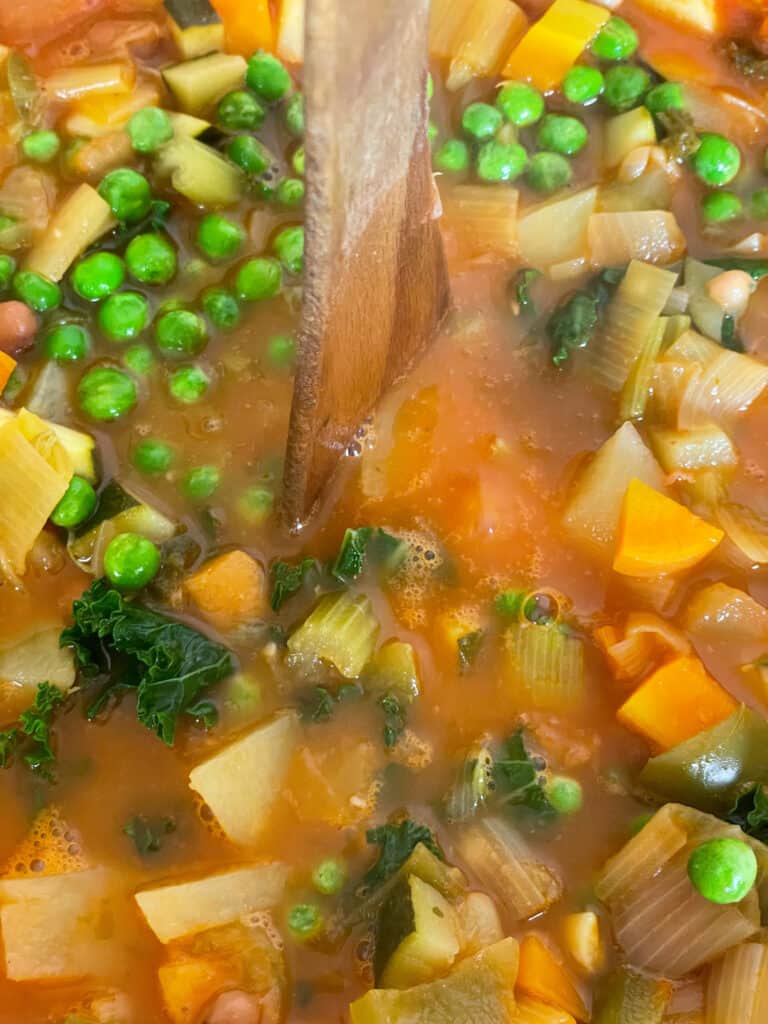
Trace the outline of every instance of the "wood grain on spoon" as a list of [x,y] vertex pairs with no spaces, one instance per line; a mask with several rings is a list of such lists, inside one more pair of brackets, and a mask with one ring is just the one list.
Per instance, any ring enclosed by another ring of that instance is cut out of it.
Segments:
[[427,129],[426,65],[429,0],[369,0],[359,9],[345,0],[307,0],[304,84],[306,119],[307,198],[304,295],[297,370],[287,450],[284,501],[285,519],[292,528],[305,521],[354,433],[389,386],[410,368],[431,340],[447,306],[447,279],[437,223],[433,216],[433,189]]

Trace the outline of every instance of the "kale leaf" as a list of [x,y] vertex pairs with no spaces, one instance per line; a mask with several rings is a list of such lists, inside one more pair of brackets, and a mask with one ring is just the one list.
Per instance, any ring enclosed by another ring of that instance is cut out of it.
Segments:
[[325,687],[317,685],[313,687],[308,691],[300,695],[299,700],[300,714],[303,721],[316,723],[329,720],[335,711],[336,701],[332,693]]
[[383,737],[385,748],[390,749],[396,745],[406,726],[406,713],[397,695],[390,692],[378,698],[378,704],[384,712],[384,720]]
[[77,663],[84,676],[106,676],[109,680],[108,687],[88,713],[91,718],[101,711],[110,697],[123,690],[135,689],[137,697],[137,715],[140,721],[169,745],[173,744],[179,718],[182,713],[194,714],[203,690],[235,671],[235,663],[231,651],[188,626],[128,601],[105,580],[100,578],[73,604],[74,624],[62,632],[60,645],[73,647]]
[[739,826],[746,833],[764,843],[768,843],[768,787],[763,785],[755,784],[738,798],[727,816],[728,821]]
[[534,316],[538,310],[531,294],[531,286],[541,275],[541,271],[533,268],[521,268],[512,280],[511,285],[515,304],[519,312]]
[[603,309],[623,277],[624,270],[608,268],[595,277],[586,288],[573,294],[557,307],[551,315],[546,326],[546,333],[551,343],[552,361],[556,367],[561,367],[575,350],[585,348],[591,343]]
[[697,152],[701,144],[701,140],[697,132],[692,116],[689,111],[671,108],[656,115],[664,131],[663,144],[671,159],[678,163],[683,163]]
[[338,554],[331,568],[332,575],[342,582],[348,583],[360,576],[365,566],[367,546],[373,532],[372,527],[361,527],[356,529],[348,528],[345,532]]
[[38,685],[35,699],[31,706],[20,715],[16,726],[0,733],[0,767],[5,768],[9,766],[12,756],[19,751],[27,767],[50,781],[53,780],[53,765],[56,759],[51,743],[50,730],[55,712],[65,700],[65,694],[57,687],[45,682]]
[[540,820],[547,821],[556,817],[556,812],[548,798],[540,774],[542,765],[528,752],[524,742],[523,729],[519,729],[506,740],[503,746],[501,755],[495,760],[492,773],[497,799],[506,806],[522,806],[536,813]]
[[165,817],[158,822],[154,822],[142,815],[137,815],[124,825],[123,830],[124,834],[133,840],[138,854],[143,857],[150,853],[160,851],[165,836],[173,833],[176,829],[176,823],[173,817]]
[[362,879],[362,892],[369,892],[382,884],[399,870],[419,843],[423,843],[439,859],[444,860],[444,855],[433,833],[427,826],[406,818],[398,823],[379,826],[366,832],[366,839],[369,844],[380,847],[378,858]]
[[271,607],[274,612],[278,612],[287,600],[301,589],[307,576],[316,566],[316,560],[308,557],[293,565],[282,561],[274,564],[272,568],[272,586]]

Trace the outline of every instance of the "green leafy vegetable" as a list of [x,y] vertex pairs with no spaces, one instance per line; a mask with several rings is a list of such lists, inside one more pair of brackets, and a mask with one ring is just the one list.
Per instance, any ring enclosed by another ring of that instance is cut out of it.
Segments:
[[419,843],[424,844],[439,860],[444,860],[444,855],[433,833],[427,826],[407,818],[398,823],[379,826],[366,832],[367,843],[380,847],[378,858],[362,879],[362,892],[369,892],[382,884],[399,870]]
[[567,361],[575,350],[586,348],[592,341],[603,309],[609,300],[624,274],[622,269],[608,268],[595,277],[586,288],[573,294],[554,310],[546,325],[546,333],[551,343],[552,361],[559,368]]
[[768,787],[761,785],[754,785],[740,796],[727,816],[728,821],[739,826],[746,833],[764,843],[768,843]]
[[460,672],[464,673],[468,671],[474,662],[479,653],[483,640],[484,635],[483,631],[478,629],[464,635],[457,639],[457,643],[458,663]]
[[365,566],[367,546],[373,532],[371,527],[363,527],[355,529],[346,529],[340,549],[331,568],[332,575],[343,582],[348,583],[360,576]]
[[53,779],[52,765],[55,761],[55,754],[51,745],[50,729],[55,712],[65,699],[65,695],[57,687],[45,682],[39,684],[33,704],[20,715],[16,726],[0,734],[0,767],[8,767],[12,757],[17,752],[21,753],[24,763],[32,770],[49,780]]
[[722,47],[723,52],[738,73],[745,77],[763,81],[768,80],[768,56],[760,53],[746,41],[732,39],[726,41]]
[[522,590],[509,589],[499,593],[494,600],[494,609],[501,616],[505,618],[518,618],[528,595],[528,591]]
[[721,344],[726,348],[732,351],[740,352],[744,352],[744,346],[737,334],[736,329],[736,322],[734,316],[727,313],[723,315],[721,331]]
[[515,304],[519,313],[534,316],[538,310],[531,294],[531,286],[542,275],[539,270],[532,268],[521,268],[515,276],[512,282],[512,288]]
[[656,115],[664,130],[664,146],[672,159],[681,164],[697,152],[701,144],[692,116],[689,111],[676,108],[671,108]]
[[137,698],[137,715],[142,724],[154,731],[167,744],[172,745],[179,718],[184,712],[193,714],[203,690],[236,670],[233,655],[222,645],[210,640],[198,631],[127,600],[102,579],[94,582],[73,606],[74,624],[62,633],[60,645],[73,647],[78,665],[85,676],[99,676],[108,680],[107,688],[89,711],[89,717],[95,717],[114,694],[134,688]]
[[123,827],[123,832],[133,841],[139,855],[143,857],[150,853],[160,851],[165,836],[173,833],[176,829],[176,821],[171,817],[164,817],[159,822],[150,820],[143,815],[138,815],[133,818]]
[[549,820],[557,815],[545,792],[543,780],[540,774],[543,765],[540,760],[532,757],[525,746],[523,730],[520,729],[505,741],[500,757],[495,760],[493,768],[493,777],[497,799],[506,806],[522,806],[536,813],[540,820]]
[[168,201],[155,198],[151,203],[148,213],[140,221],[133,223],[121,223],[116,230],[113,237],[115,242],[119,244],[126,243],[136,236],[147,232],[163,230],[167,222],[171,211],[171,205]]
[[207,730],[214,728],[217,724],[219,719],[219,714],[218,709],[212,701],[207,699],[203,699],[186,708],[186,713],[192,717],[197,721]]
[[301,718],[305,721],[318,722],[326,721],[331,718],[335,709],[336,701],[333,695],[326,687],[316,686],[300,696],[299,701]]
[[712,260],[703,261],[708,265],[716,267],[722,270],[741,270],[747,273],[752,277],[754,281],[759,281],[768,274],[768,260],[734,257],[723,257]]
[[274,612],[278,612],[287,600],[301,589],[307,576],[316,566],[316,561],[312,558],[305,558],[295,565],[284,562],[276,562],[272,568],[272,588],[271,607]]
[[406,722],[406,712],[396,694],[390,692],[380,697],[377,702],[384,712],[385,720],[383,731],[384,746],[389,749],[396,745],[405,728]]

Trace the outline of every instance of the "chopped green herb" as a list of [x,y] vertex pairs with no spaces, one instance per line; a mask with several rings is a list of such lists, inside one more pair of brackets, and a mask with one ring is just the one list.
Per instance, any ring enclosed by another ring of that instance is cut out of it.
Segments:
[[518,311],[531,316],[535,315],[537,311],[535,303],[531,295],[531,286],[542,275],[539,270],[532,268],[521,268],[515,276],[512,282],[514,298]]
[[140,722],[155,732],[166,743],[172,746],[180,715],[193,712],[204,689],[234,672],[235,664],[232,654],[222,645],[210,640],[198,631],[127,600],[103,579],[95,581],[73,606],[74,624],[62,632],[61,645],[73,647],[82,675],[107,678],[107,686],[88,713],[89,719],[98,715],[112,696],[126,689],[135,689],[137,696],[137,715]]
[[397,695],[391,692],[379,697],[377,702],[384,712],[385,720],[383,731],[384,746],[389,750],[396,745],[405,728],[406,722],[406,713]]
[[380,847],[378,858],[362,879],[362,892],[369,892],[381,885],[399,870],[420,842],[440,860],[444,860],[444,856],[435,836],[427,826],[407,818],[396,824],[386,824],[366,831],[366,839],[369,844]]
[[321,686],[315,686],[310,691],[301,695],[299,701],[301,718],[307,722],[321,722],[330,719],[335,709],[336,702],[334,697],[329,690]]
[[623,270],[609,268],[596,276],[584,290],[576,292],[554,310],[545,328],[552,347],[552,360],[555,366],[561,367],[575,350],[586,348],[591,343],[602,311],[623,276]]
[[483,640],[484,634],[482,630],[475,630],[458,638],[457,643],[458,663],[460,672],[464,673],[469,670],[479,653]]
[[701,140],[696,130],[692,116],[689,111],[672,107],[656,115],[664,131],[663,145],[672,159],[678,163],[683,163],[697,152],[701,144]]
[[372,527],[363,527],[355,529],[346,529],[339,552],[331,568],[331,574],[344,583],[348,583],[360,576],[365,566],[367,546],[373,532]]
[[308,575],[316,566],[316,561],[312,558],[305,558],[295,565],[284,562],[278,562],[273,565],[271,573],[272,577],[272,586],[271,607],[274,612],[278,612],[286,601],[301,589]]
[[764,843],[768,843],[768,787],[755,784],[738,798],[727,816],[728,821],[739,826],[746,833]]
[[494,601],[494,607],[497,613],[505,618],[518,618],[528,595],[528,591],[520,590],[510,589],[502,592],[497,595]]
[[150,853],[156,852],[160,850],[165,836],[173,833],[176,829],[176,821],[171,817],[165,817],[158,821],[153,822],[143,815],[137,815],[128,822],[123,828],[125,835],[132,839],[139,855],[143,857]]
[[546,794],[545,781],[540,774],[544,766],[531,756],[525,745],[522,728],[505,740],[501,756],[494,761],[493,776],[496,794],[501,803],[507,806],[523,806],[536,813],[542,821],[553,818],[556,813]]

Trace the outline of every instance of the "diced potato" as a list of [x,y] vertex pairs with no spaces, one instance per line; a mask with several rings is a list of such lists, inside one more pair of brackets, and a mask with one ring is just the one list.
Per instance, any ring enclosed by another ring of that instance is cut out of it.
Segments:
[[718,19],[718,0],[638,0],[638,5],[661,18],[680,23],[694,30],[711,36],[717,31]]
[[281,900],[289,869],[279,863],[263,863],[249,867],[233,870],[195,880],[142,891],[136,894],[135,899],[149,926],[160,941],[164,943],[234,921],[243,916],[272,908]]
[[76,979],[103,972],[118,956],[108,923],[110,919],[108,873],[101,868],[86,871],[57,875],[0,881],[0,916],[6,973],[10,981],[35,981]]
[[271,808],[278,797],[299,736],[298,720],[294,713],[280,715],[251,731],[193,769],[190,774],[190,787],[199,794],[214,814],[225,833],[234,842],[247,845],[257,840],[268,818]]
[[597,188],[593,187],[544,204],[523,212],[518,222],[517,234],[520,257],[523,264],[544,270],[553,265],[587,256],[587,232],[589,220],[595,210],[598,192]]
[[231,90],[242,85],[247,67],[244,57],[235,54],[213,53],[208,55],[178,64],[163,71],[163,78],[184,112],[198,114]]
[[59,205],[45,233],[28,254],[25,263],[25,268],[44,275],[55,281],[61,280],[68,269],[78,256],[117,224],[109,206],[91,185],[85,183],[77,187],[64,202]]
[[60,626],[36,632],[19,643],[0,649],[0,681],[15,683],[30,690],[33,698],[35,689],[40,681],[46,681],[64,691],[70,690],[75,680],[75,672],[72,649],[59,647]]

